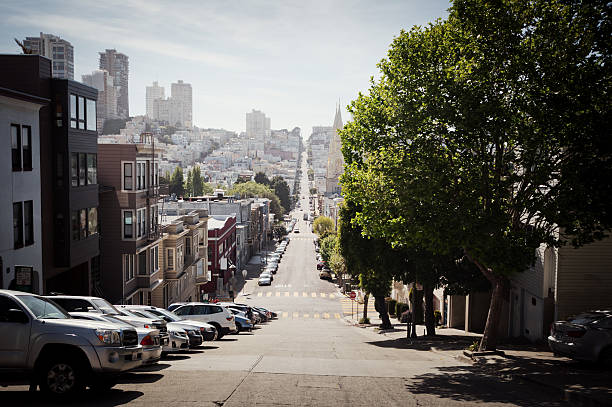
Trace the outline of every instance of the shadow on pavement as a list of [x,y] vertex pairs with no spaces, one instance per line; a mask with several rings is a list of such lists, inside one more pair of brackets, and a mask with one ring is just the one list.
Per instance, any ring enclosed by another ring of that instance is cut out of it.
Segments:
[[0,396],[1,400],[0,404],[4,407],[41,406],[95,406],[108,407],[124,405],[144,395],[144,392],[134,391],[125,391],[113,389],[107,392],[101,393],[88,390],[84,392],[80,395],[69,401],[50,401],[40,392],[16,391],[1,391]]
[[168,355],[165,355],[162,359],[162,360],[167,361],[173,361],[189,359],[190,357],[189,355],[181,354],[172,354]]
[[440,336],[428,337],[423,336],[415,338],[408,339],[405,337],[394,339],[390,339],[378,341],[365,342],[375,346],[386,348],[411,349],[422,351],[428,351],[434,348],[441,350],[463,350],[474,342],[474,337],[469,336],[441,335]]
[[144,383],[153,383],[158,381],[164,377],[162,374],[151,373],[139,372],[133,373],[126,373],[122,375],[118,378],[118,382],[123,384]]
[[236,341],[239,339],[234,338],[230,338],[224,337],[222,338],[217,340],[217,341],[224,342]]
[[202,345],[204,346],[200,346],[199,349],[205,350],[209,350],[218,349],[218,346],[206,345]]
[[166,369],[172,365],[165,363],[157,363],[155,364],[150,365],[146,366],[143,366],[135,370],[137,372],[151,372],[160,371]]
[[499,377],[482,371],[479,367],[471,366],[440,368],[438,373],[430,373],[417,376],[407,380],[405,387],[408,392],[415,394],[426,394],[445,399],[475,404],[484,402],[491,403],[505,403],[518,406],[537,406],[548,407],[568,405],[561,401],[560,395],[554,395],[543,390],[538,386],[519,385],[516,381],[503,379]]

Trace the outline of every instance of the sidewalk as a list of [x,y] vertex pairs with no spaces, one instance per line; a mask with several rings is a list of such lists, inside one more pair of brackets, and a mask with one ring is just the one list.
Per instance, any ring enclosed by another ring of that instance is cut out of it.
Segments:
[[436,328],[436,337],[429,338],[424,336],[426,327],[417,324],[417,338],[407,339],[406,324],[400,324],[394,316],[390,318],[394,329],[381,331],[378,327],[381,321],[377,313],[367,315],[372,323],[368,325],[357,324],[356,318],[344,317],[347,323],[384,335],[388,340],[377,342],[377,346],[431,351],[468,362],[481,373],[497,376],[502,380],[522,380],[540,385],[557,398],[561,398],[574,406],[612,406],[612,372],[596,365],[578,362],[562,357],[555,357],[546,344],[523,343],[519,344],[505,343],[498,346],[501,355],[473,356],[464,350],[475,342],[480,340],[481,335],[451,328]]

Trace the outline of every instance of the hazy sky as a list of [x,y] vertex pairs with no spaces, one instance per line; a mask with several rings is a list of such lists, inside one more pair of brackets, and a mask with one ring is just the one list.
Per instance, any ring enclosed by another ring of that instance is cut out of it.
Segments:
[[157,80],[170,96],[170,84],[180,79],[192,84],[194,125],[240,131],[245,130],[245,113],[253,109],[262,110],[271,119],[272,129],[302,127],[302,136],[309,137],[312,125],[332,125],[336,103],[340,100],[346,122],[345,106],[361,92],[367,92],[370,77],[377,72],[376,63],[385,56],[391,41],[402,30],[447,16],[448,0],[361,1],[337,0],[303,1],[230,1],[90,0],[56,1],[2,0],[0,7],[0,53],[18,53],[19,49],[12,39],[38,35],[40,31],[57,35],[71,42],[75,53],[75,80],[81,81],[81,75],[98,68],[98,52],[110,47],[129,56],[130,68],[129,85],[130,115],[145,114],[145,87]]

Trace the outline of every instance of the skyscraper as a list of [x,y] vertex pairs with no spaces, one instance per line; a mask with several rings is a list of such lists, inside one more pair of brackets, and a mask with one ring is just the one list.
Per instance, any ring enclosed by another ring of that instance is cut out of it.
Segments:
[[270,118],[267,118],[263,112],[259,111],[253,109],[251,113],[246,113],[246,129],[247,137],[255,139],[259,141],[264,141],[270,137],[271,131],[271,122]]
[[329,145],[328,160],[326,178],[326,195],[341,194],[341,189],[339,183],[339,178],[344,170],[344,161],[341,149],[341,140],[338,131],[343,128],[342,118],[341,117],[340,106],[338,106],[336,112],[333,125],[333,135]]
[[82,75],[82,83],[97,89],[98,91],[97,116],[97,125],[98,133],[102,132],[105,120],[109,119],[113,119],[117,117],[117,97],[113,83],[113,78],[106,70],[96,70],[91,73],[93,74]]
[[106,49],[105,52],[100,52],[99,67],[100,69],[108,71],[113,78],[113,84],[117,97],[117,116],[120,118],[129,118],[129,99],[128,90],[129,68],[129,59],[125,54],[119,53],[114,49]]
[[171,98],[179,101],[182,105],[182,122],[183,126],[187,127],[191,127],[193,125],[192,118],[192,89],[191,84],[185,83],[181,80],[178,80],[178,83],[171,83]]
[[165,99],[165,91],[164,87],[159,86],[157,81],[155,81],[152,86],[146,86],[146,116],[150,119],[156,119],[154,112],[154,101],[160,99]]
[[31,49],[33,54],[44,56],[52,60],[52,76],[56,78],[74,80],[74,56],[73,47],[71,43],[56,36],[51,34],[45,34],[41,32],[39,37],[27,37],[23,42],[25,47]]

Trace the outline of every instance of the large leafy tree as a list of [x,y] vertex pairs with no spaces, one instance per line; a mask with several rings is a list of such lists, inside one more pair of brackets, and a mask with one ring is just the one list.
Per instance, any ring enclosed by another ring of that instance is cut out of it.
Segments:
[[288,213],[291,209],[291,202],[290,189],[287,183],[283,178],[279,176],[275,176],[271,181],[270,186],[278,197],[283,208]]
[[237,195],[243,198],[254,197],[268,198],[271,202],[270,207],[271,212],[275,214],[276,219],[280,219],[284,212],[279,199],[271,189],[266,186],[252,181],[239,184],[234,184],[232,188],[228,191],[228,195]]
[[393,41],[387,58],[379,64],[381,75],[366,95],[361,95],[349,106],[353,119],[342,132],[343,150],[347,168],[342,179],[344,194],[362,206],[355,218],[367,234],[385,239],[396,246],[424,248],[436,255],[449,255],[457,246],[491,283],[493,294],[480,350],[495,349],[502,304],[509,287],[509,277],[533,264],[535,249],[542,244],[558,245],[570,240],[576,246],[602,237],[612,225],[610,205],[612,171],[609,135],[611,113],[609,100],[611,80],[610,59],[610,6],[604,1],[593,2],[542,0],[487,3],[475,0],[455,0],[447,20],[402,33]]
[[183,196],[185,192],[184,188],[183,171],[182,167],[176,167],[170,178],[169,191],[170,194],[175,194],[178,196]]
[[334,222],[331,218],[324,216],[318,216],[313,223],[313,231],[319,236],[323,236],[329,233],[334,232],[335,228]]

